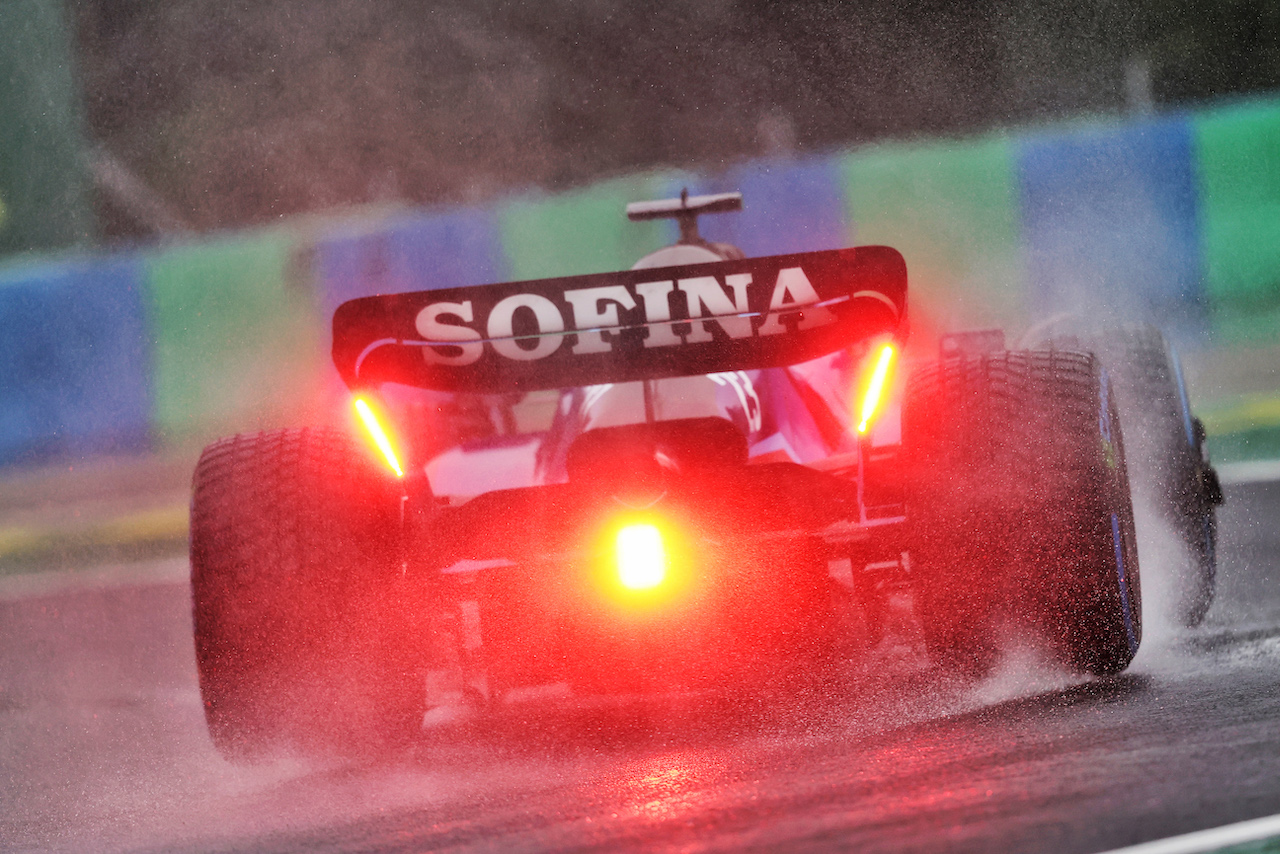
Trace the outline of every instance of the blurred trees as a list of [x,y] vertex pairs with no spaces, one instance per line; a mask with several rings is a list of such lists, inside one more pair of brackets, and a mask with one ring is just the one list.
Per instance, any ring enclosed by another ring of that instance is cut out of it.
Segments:
[[[1141,60],[1157,105],[1280,86],[1280,0],[1083,0],[1076,2],[900,0],[892,4],[862,0],[656,0],[642,4],[611,0],[481,0],[436,4],[397,0],[72,0],[76,14],[88,120],[93,136],[198,229],[254,223],[293,213],[390,199],[425,204],[484,200],[515,186],[564,187],[618,172],[658,165],[710,168],[777,149],[817,150],[891,136],[967,131],[1088,111],[1124,110],[1126,72]],[[135,227],[116,211],[106,225],[118,235]]]
[[89,170],[82,157],[84,118],[72,68],[73,40],[61,0],[6,0],[0,3],[0,256],[13,252],[59,248],[89,242],[94,236]]

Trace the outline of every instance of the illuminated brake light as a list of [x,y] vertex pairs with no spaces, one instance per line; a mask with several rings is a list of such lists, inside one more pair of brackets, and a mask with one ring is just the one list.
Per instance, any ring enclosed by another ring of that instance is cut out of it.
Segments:
[[356,398],[354,402],[355,409],[373,441],[397,477],[403,477],[404,473],[387,435],[372,409],[363,398]]
[[617,566],[621,585],[632,590],[646,590],[660,585],[666,577],[667,557],[661,533],[654,525],[638,524],[622,528],[617,534],[616,543]]
[[881,348],[871,376],[863,395],[860,414],[860,420],[857,426],[857,433],[862,434],[866,433],[882,401],[889,370],[895,354],[894,347],[887,343]]

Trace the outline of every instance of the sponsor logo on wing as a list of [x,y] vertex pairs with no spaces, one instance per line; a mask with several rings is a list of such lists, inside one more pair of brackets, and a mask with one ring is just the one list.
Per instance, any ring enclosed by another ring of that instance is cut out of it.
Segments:
[[[617,333],[635,328],[644,329],[644,347],[653,348],[713,342],[710,324],[715,324],[731,339],[776,335],[788,331],[780,318],[803,310],[797,329],[806,330],[834,323],[838,316],[828,307],[853,297],[822,301],[801,267],[790,267],[779,270],[766,308],[751,306],[749,296],[752,273],[730,274],[722,279],[706,276],[584,288],[562,292],[563,306],[538,293],[513,294],[495,303],[485,319],[478,318],[472,300],[432,303],[419,311],[414,325],[426,345],[422,351],[428,364],[466,366],[480,359],[487,344],[501,357],[522,362],[542,359],[558,351],[569,334],[577,337],[571,353],[579,355],[611,352]],[[622,324],[620,310],[634,312],[639,306],[643,312],[643,323]],[[514,331],[518,311],[526,324],[532,319],[535,330],[518,336]],[[685,317],[673,317],[673,305],[683,305]],[[677,332],[676,324],[688,324],[688,332]],[[884,295],[869,291],[864,293],[885,301]]]

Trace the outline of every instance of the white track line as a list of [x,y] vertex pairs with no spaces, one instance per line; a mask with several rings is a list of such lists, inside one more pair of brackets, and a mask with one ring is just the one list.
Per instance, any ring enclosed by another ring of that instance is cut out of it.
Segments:
[[1154,841],[1109,851],[1103,854],[1204,854],[1228,847],[1263,841],[1273,837],[1280,837],[1280,814]]
[[1268,482],[1280,480],[1280,460],[1259,460],[1219,464],[1215,465],[1222,484],[1241,484],[1261,482]]

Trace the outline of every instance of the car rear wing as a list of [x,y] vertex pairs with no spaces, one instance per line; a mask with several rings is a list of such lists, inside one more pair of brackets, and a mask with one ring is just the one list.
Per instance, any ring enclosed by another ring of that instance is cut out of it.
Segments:
[[343,380],[355,390],[388,381],[435,390],[483,392],[523,391],[783,366],[816,358],[870,337],[904,330],[907,280],[902,255],[889,247],[869,247],[359,298],[340,305],[333,319],[333,360]]

